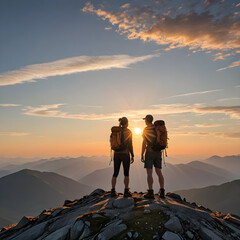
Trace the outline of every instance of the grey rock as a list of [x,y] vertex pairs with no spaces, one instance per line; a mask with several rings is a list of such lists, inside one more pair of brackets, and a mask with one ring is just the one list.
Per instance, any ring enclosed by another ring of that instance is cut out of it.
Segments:
[[92,214],[92,218],[94,219],[99,218],[105,218],[105,217],[97,213],[93,213],[95,214]]
[[155,240],[159,240],[160,238],[160,236],[156,234],[157,235],[154,235],[152,239]]
[[234,224],[240,227],[240,220],[238,218],[234,217],[230,214],[226,214],[228,215],[224,217],[224,220]]
[[183,229],[181,224],[178,218],[179,217],[175,217],[175,216],[171,218],[170,218],[168,222],[166,222],[164,226],[169,230],[174,232],[181,233],[183,232]]
[[91,232],[88,226],[85,225],[84,230],[80,238],[78,239],[81,240],[89,236]]
[[45,231],[46,228],[48,224],[48,222],[45,222],[41,223],[23,232],[12,239],[12,240],[16,240],[35,239],[39,238]]
[[150,214],[152,212],[148,209],[145,209],[144,212],[144,214]]
[[137,239],[139,237],[139,233],[137,232],[135,232],[133,236],[134,239]]
[[84,226],[84,222],[81,220],[79,220],[75,222],[70,231],[70,239],[78,239],[82,231]]
[[51,214],[50,212],[44,212],[44,213],[40,215],[37,221],[40,222],[42,222],[50,218]]
[[170,192],[165,195],[171,198],[172,198],[177,201],[182,202],[182,200],[181,196],[175,193],[172,193]]
[[24,216],[14,228],[15,229],[19,229],[24,227],[30,223],[33,219],[33,217]]
[[132,238],[132,233],[130,232],[128,232],[127,235],[129,238]]
[[100,196],[104,194],[106,192],[102,189],[99,188],[95,190],[89,195],[92,196]]
[[91,222],[87,221],[85,223],[86,226],[90,227],[90,223]]
[[68,225],[64,227],[59,229],[56,231],[47,236],[44,240],[65,240],[66,237],[70,228],[71,228],[71,225]]
[[215,233],[211,230],[207,228],[203,227],[202,226],[199,232],[200,237],[205,240],[222,240],[222,238],[220,237]]
[[177,234],[172,232],[166,231],[162,237],[163,240],[182,240],[178,234],[177,236]]
[[118,221],[108,225],[98,236],[98,239],[100,240],[104,239],[108,240],[117,235],[128,228],[127,227],[125,224],[121,224],[121,220],[119,221]]
[[132,206],[134,206],[134,199],[132,198],[121,198],[117,199],[112,203],[113,207],[120,209],[125,208]]
[[187,231],[186,234],[188,237],[188,238],[193,239],[194,237],[193,233],[191,231]]

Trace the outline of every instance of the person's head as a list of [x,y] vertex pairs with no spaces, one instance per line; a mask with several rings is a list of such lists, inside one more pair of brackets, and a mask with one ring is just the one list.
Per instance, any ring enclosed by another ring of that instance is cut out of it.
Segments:
[[121,117],[123,118],[119,118],[119,125],[123,127],[128,127],[128,119],[125,117]]
[[146,117],[142,119],[145,120],[146,125],[151,124],[152,124],[153,120],[153,116],[151,115],[146,115]]

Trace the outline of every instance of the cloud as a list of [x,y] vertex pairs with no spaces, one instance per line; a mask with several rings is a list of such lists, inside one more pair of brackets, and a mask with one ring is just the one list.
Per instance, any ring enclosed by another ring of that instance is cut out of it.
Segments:
[[112,27],[106,27],[103,29],[108,30],[112,30]]
[[219,132],[176,132],[171,135],[178,135],[195,136],[214,136],[224,138],[240,138],[240,132],[235,132],[231,133],[227,132],[223,133]]
[[240,98],[238,97],[231,97],[233,98],[228,98],[218,99],[217,101],[221,102],[226,101],[239,100],[240,100]]
[[239,60],[237,61],[236,61],[232,63],[226,67],[218,69],[217,71],[221,71],[227,69],[236,67],[240,66],[240,60]]
[[23,136],[30,135],[30,133],[26,133],[16,132],[0,132],[0,136]]
[[228,115],[232,118],[240,119],[240,106],[231,106],[227,107],[223,106],[209,107],[202,107],[198,104],[191,105],[179,104],[164,104],[152,106],[155,108],[144,109],[130,110],[119,112],[110,113],[94,114],[73,114],[60,110],[61,105],[62,106],[66,104],[54,104],[52,105],[41,105],[37,107],[33,107],[29,106],[23,109],[24,114],[33,116],[50,117],[71,119],[90,120],[114,120],[119,118],[123,116],[127,116],[128,118],[136,120],[136,119],[140,119],[144,116],[148,114],[156,115],[156,116],[173,114],[192,113],[208,114],[211,113],[222,113]]
[[9,85],[26,82],[32,82],[36,79],[44,79],[48,77],[55,76],[59,76],[66,75],[83,72],[101,70],[119,68],[126,68],[133,64],[140,62],[159,56],[159,53],[154,55],[148,55],[137,57],[125,55],[99,56],[82,56],[64,59],[51,62],[31,65],[26,66],[17,70],[7,72],[0,74],[0,86]]
[[196,92],[181,94],[168,97],[166,98],[171,98],[182,97],[195,95],[199,95],[206,94],[210,93],[223,91],[223,89],[217,89],[215,90],[211,90]]
[[[203,1],[175,1],[153,0],[144,5],[127,3],[114,10],[110,9],[111,1],[107,6],[94,4],[87,2],[82,11],[87,13],[91,13],[95,14],[103,20],[108,22],[117,27],[117,32],[127,35],[128,39],[140,39],[144,41],[153,41],[160,45],[164,45],[166,50],[187,47],[194,52],[201,50],[207,52],[212,51],[222,52],[218,55],[213,52],[214,60],[220,60],[239,53],[240,43],[240,20],[230,2],[226,1],[222,1],[208,0],[203,3]],[[235,67],[240,65],[233,65]]]
[[216,106],[212,107],[204,107],[196,108],[195,111],[199,113],[205,113],[203,114],[210,113],[222,113],[230,116],[231,118],[236,119],[240,119],[240,106]]
[[195,124],[195,126],[200,128],[211,127],[217,127],[222,125],[219,124]]
[[16,104],[0,104],[1,107],[13,107],[20,106],[22,105]]

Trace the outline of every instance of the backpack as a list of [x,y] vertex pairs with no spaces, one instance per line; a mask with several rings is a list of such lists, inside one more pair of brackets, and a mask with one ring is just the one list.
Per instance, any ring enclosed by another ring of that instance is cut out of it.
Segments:
[[115,151],[121,151],[125,149],[126,148],[126,144],[125,146],[124,141],[123,128],[118,126],[115,126],[111,128],[111,132],[110,141],[111,149]]
[[168,139],[166,125],[165,127],[165,122],[162,120],[158,120],[154,122],[154,123],[156,134],[157,135],[156,138],[155,142],[152,147],[153,151],[160,151],[166,149],[168,143],[167,142]]

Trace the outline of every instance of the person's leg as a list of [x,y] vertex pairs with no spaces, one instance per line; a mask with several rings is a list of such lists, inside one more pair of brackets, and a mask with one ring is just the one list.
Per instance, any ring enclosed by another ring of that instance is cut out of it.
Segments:
[[121,163],[121,159],[120,161],[118,154],[114,154],[114,171],[112,179],[112,189],[115,189],[116,184],[118,175],[119,173]]
[[123,158],[122,160],[123,164],[124,176],[124,181],[125,189],[128,189],[129,187],[129,176],[130,162],[130,158],[129,154],[126,154],[125,156],[125,154],[121,157]]
[[155,168],[156,173],[158,177],[160,188],[164,188],[164,178],[162,172],[160,168]]
[[153,175],[152,177],[153,170],[150,168],[146,168],[147,174],[147,181],[149,189],[150,190],[154,189],[153,188]]

